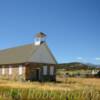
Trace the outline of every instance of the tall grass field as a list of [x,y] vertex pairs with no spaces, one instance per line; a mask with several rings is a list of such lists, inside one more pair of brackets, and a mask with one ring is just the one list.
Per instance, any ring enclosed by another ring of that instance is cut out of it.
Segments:
[[84,78],[68,78],[66,79],[62,79],[58,82],[54,83],[47,83],[31,82],[17,82],[4,80],[0,80],[0,100],[100,100],[100,79]]

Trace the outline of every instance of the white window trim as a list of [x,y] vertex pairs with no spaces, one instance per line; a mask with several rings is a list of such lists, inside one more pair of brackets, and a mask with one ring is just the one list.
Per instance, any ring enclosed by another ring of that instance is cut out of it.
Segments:
[[54,66],[50,66],[50,75],[54,75]]
[[2,66],[2,75],[5,75],[5,68],[6,67]]
[[21,65],[19,65],[19,75],[22,75],[23,73],[23,66]]
[[9,75],[12,75],[12,66],[9,66]]
[[43,66],[43,75],[47,75],[48,66],[47,68],[47,66]]

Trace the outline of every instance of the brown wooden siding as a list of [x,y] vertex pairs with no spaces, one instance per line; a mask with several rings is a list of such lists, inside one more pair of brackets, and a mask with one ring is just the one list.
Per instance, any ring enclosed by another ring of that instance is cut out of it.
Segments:
[[[15,80],[19,80],[20,78],[24,80],[25,78],[25,67],[23,65],[22,69],[22,73],[23,71],[22,75],[19,75],[19,64],[16,64],[12,65],[4,65],[5,71],[5,73],[6,74],[2,75],[2,68],[3,64],[1,67],[0,65],[0,78],[3,79],[8,79]],[[9,66],[13,67],[12,68],[12,73],[13,74],[9,75]],[[21,65],[21,64],[20,63],[20,65]]]
[[[9,67],[10,65],[4,65],[5,69],[5,75],[2,75],[2,71],[1,73],[2,69],[2,66],[0,66],[0,78],[3,79],[1,78],[5,79],[18,80],[33,80],[31,79],[36,77],[37,80],[41,81],[45,81],[49,80],[54,81],[56,80],[56,67],[55,66],[57,65],[51,64],[45,64],[31,63],[26,63],[28,64],[24,63],[26,64],[13,64],[11,65],[12,67],[12,75],[9,75]],[[47,75],[43,75],[43,66],[45,66],[46,65],[48,69],[47,72],[48,70]],[[50,75],[50,66],[54,66],[55,67],[54,74],[55,75]],[[23,71],[23,74],[21,75],[19,75],[19,65],[22,65],[23,66],[23,70],[22,68]]]
[[[35,64],[37,63],[33,64],[35,63],[31,63],[29,64],[24,68],[26,68],[25,71],[25,79],[27,80],[31,80],[30,76],[35,74],[31,74],[34,73],[32,70],[38,70],[39,72],[39,76],[38,74],[39,79],[37,80],[44,81],[46,79],[53,81],[57,80],[56,79],[56,68],[54,64]],[[45,66],[47,66],[47,75],[43,75],[43,66],[47,65]],[[50,75],[50,66],[54,66],[54,75]]]

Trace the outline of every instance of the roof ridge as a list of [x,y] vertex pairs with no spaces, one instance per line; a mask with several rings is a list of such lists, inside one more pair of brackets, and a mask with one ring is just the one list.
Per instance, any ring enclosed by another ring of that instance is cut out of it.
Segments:
[[57,62],[49,48],[47,44],[45,44],[45,45],[48,50],[48,51],[52,57],[53,59],[56,63],[57,65]]
[[32,53],[33,55],[35,51],[36,53],[36,50],[32,50],[32,51],[28,57],[27,56],[26,62],[28,62],[28,61],[31,57]]
[[[38,49],[44,44],[44,43],[39,46],[34,46],[36,47],[34,51],[32,48],[32,51],[30,55],[27,60],[29,60],[32,56],[37,50]],[[32,46],[33,46],[33,45],[32,44]]]

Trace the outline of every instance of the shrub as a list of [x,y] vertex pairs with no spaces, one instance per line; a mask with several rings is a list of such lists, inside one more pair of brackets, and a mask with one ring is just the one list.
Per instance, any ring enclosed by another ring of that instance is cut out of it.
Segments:
[[99,71],[96,76],[100,78],[100,71]]

